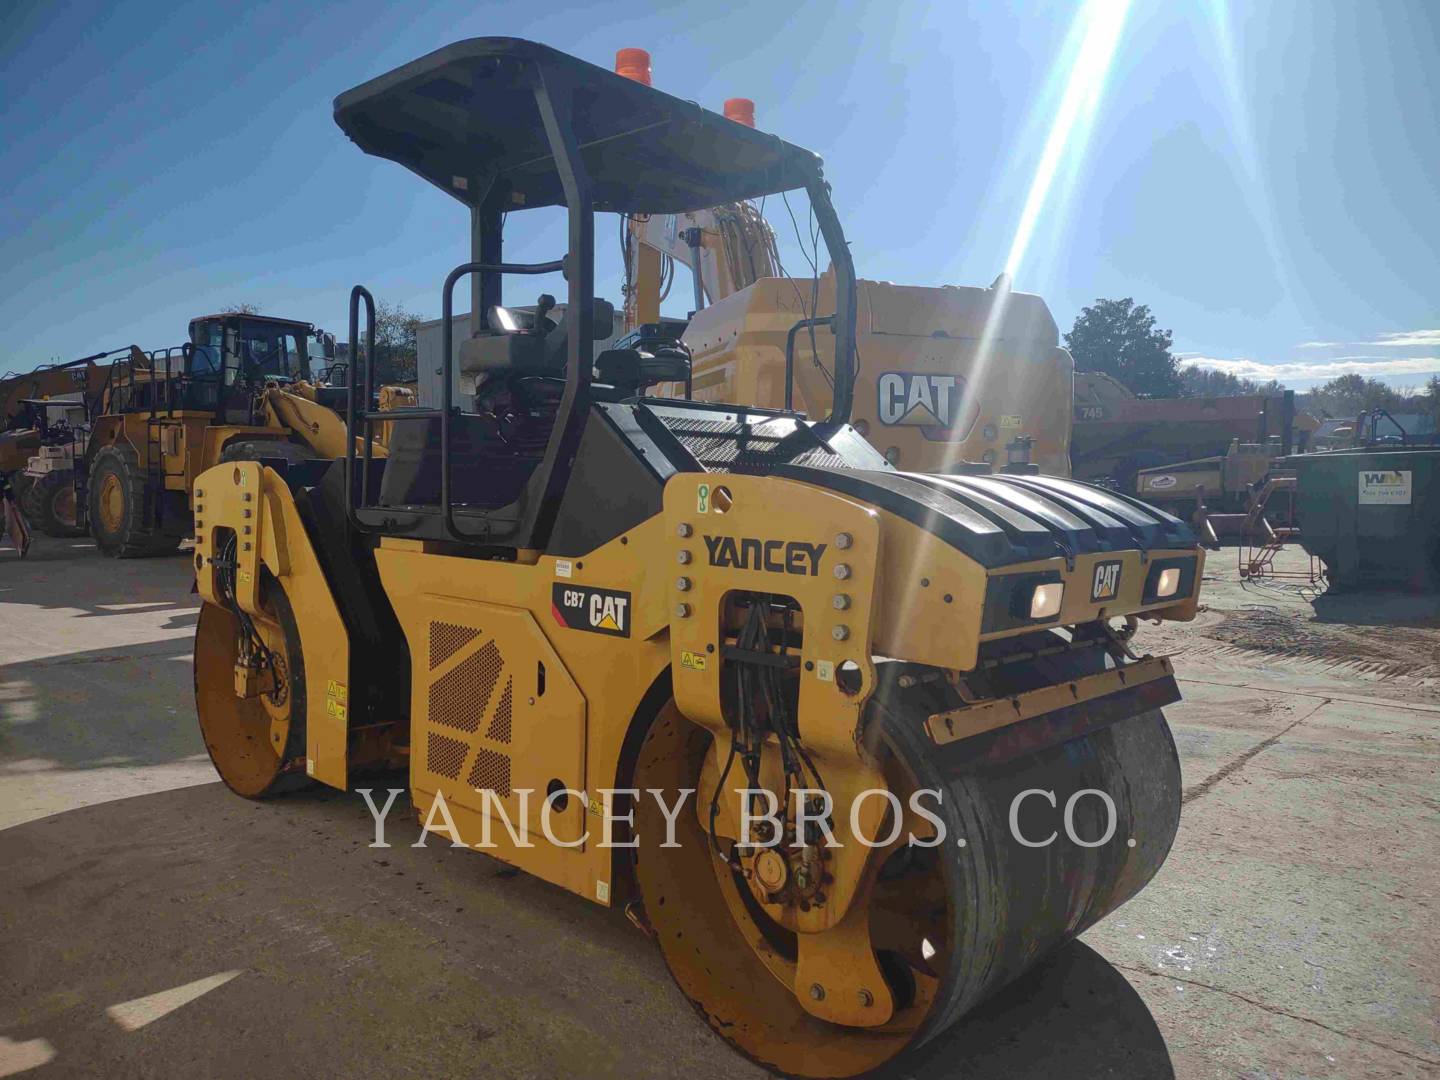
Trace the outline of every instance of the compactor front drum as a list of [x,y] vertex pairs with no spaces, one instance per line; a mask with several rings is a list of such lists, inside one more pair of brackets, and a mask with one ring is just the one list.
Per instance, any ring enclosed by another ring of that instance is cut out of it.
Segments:
[[[899,847],[889,854],[858,904],[868,905],[868,943],[862,931],[856,948],[873,948],[895,1004],[893,1016],[880,1027],[848,1027],[816,1019],[796,995],[826,993],[825,987],[793,985],[801,936],[774,922],[709,842],[702,818],[689,808],[677,818],[677,847],[660,847],[666,824],[653,798],[637,801],[637,877],[646,913],[676,983],[715,1030],[748,1057],[792,1076],[849,1077],[868,1072],[945,1030],[962,1015],[1133,896],[1155,875],[1168,853],[1178,826],[1181,788],[1178,757],[1165,717],[1157,710],[1141,713],[1068,741],[997,765],[955,767],[924,733],[925,710],[898,690],[873,704],[889,759],[885,776],[898,796],[920,788],[938,791],[946,841],[938,848]],[[635,788],[664,788],[669,804],[683,788],[695,788],[712,736],[670,708],[655,722],[638,758]],[[1114,801],[1113,836],[1093,848],[1069,841],[1061,829],[1062,809],[1073,799],[1073,832],[1088,845],[1104,836],[1113,820],[1098,790]],[[1011,808],[1026,791],[1049,793],[1019,799],[1015,831],[1033,845],[1058,832],[1051,843],[1028,847],[1012,836]],[[1045,665],[1060,668],[1074,659],[1049,658]],[[844,933],[847,917],[830,933]]]

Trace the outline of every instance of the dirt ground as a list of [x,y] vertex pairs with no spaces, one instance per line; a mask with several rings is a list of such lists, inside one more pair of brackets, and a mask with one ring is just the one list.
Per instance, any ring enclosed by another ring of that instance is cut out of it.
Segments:
[[[259,805],[233,798],[215,781],[195,726],[188,653],[197,605],[184,559],[107,562],[85,542],[41,540],[27,562],[0,553],[0,1077],[332,1076],[713,1078],[763,1076],[714,1037],[670,983],[655,948],[616,911],[606,911],[475,854],[438,846],[371,849],[371,818],[357,795],[318,791]],[[1440,921],[1436,911],[1440,822],[1440,599],[1319,595],[1299,577],[1242,584],[1232,550],[1211,554],[1199,618],[1190,625],[1141,626],[1137,648],[1173,654],[1186,700],[1168,709],[1182,761],[1185,809],[1169,862],[1139,896],[895,1071],[917,1078],[1178,1077],[1419,1077],[1440,1075]],[[1279,568],[1303,574],[1305,558],[1288,552]]]

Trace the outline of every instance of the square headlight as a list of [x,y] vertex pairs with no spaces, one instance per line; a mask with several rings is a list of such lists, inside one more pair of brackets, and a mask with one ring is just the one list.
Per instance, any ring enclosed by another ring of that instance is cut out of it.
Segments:
[[1034,620],[1051,619],[1059,615],[1062,603],[1064,586],[1059,582],[1049,582],[1035,586],[1030,600],[1029,617]]
[[1162,570],[1157,578],[1155,594],[1157,599],[1164,599],[1175,595],[1179,588],[1181,577],[1181,569],[1177,567],[1169,567]]

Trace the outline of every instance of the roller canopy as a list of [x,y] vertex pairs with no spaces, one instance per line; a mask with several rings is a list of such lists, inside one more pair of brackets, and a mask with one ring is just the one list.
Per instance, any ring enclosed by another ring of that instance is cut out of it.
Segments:
[[821,160],[809,151],[540,44],[512,38],[477,38],[457,42],[341,94],[334,102],[335,121],[364,152],[402,164],[468,206],[507,210],[564,204],[563,189],[536,98],[536,87],[542,83],[554,100],[571,108],[570,126],[587,170],[597,212],[676,213],[803,187],[821,179]]

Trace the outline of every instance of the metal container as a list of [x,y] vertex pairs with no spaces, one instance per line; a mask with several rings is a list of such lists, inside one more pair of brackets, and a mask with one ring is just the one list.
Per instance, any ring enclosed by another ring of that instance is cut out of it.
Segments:
[[1324,560],[1332,589],[1393,588],[1423,591],[1440,590],[1440,449],[1360,449],[1290,456],[1280,464],[1295,470],[1298,480],[1296,507],[1301,542],[1307,552]]

